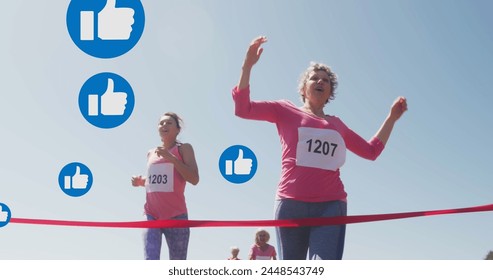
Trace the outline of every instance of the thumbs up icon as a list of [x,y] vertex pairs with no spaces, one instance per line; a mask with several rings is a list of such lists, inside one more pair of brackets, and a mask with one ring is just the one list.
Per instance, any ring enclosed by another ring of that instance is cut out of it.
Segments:
[[[102,40],[128,40],[132,31],[132,26],[134,22],[134,16],[135,12],[134,9],[127,7],[116,7],[116,0],[107,0],[106,4],[102,10],[97,14],[97,36]],[[94,41],[94,28],[95,24],[94,11],[80,11],[80,39],[84,41]]]
[[225,170],[226,175],[232,175],[233,173],[236,175],[249,175],[251,171],[252,165],[252,159],[244,158],[244,153],[242,149],[239,149],[237,158],[234,162],[234,165],[232,160],[226,160],[226,172]]
[[85,165],[81,163],[77,162],[73,162],[64,166],[60,172],[58,177],[58,181],[60,189],[67,195],[74,197],[79,197],[87,193],[91,189],[93,181],[92,173],[89,168]]
[[9,216],[9,212],[8,211],[4,211],[2,206],[0,203],[0,223],[6,222],[7,221]]
[[85,119],[90,123],[99,128],[113,128],[122,124],[131,116],[135,102],[135,97],[131,86],[124,78],[114,73],[105,72],[94,75],[85,82],[80,91],[79,96],[79,109]]
[[66,21],[68,31],[72,40],[78,48],[87,54],[99,58],[114,58],[124,54],[131,50],[139,41],[144,31],[145,23],[145,15],[144,8],[140,0],[70,0],[68,5]]
[[8,224],[10,220],[11,216],[11,212],[8,206],[0,202],[0,228]]
[[132,31],[132,27],[131,27],[134,22],[134,18],[133,18],[135,11],[131,8],[116,8],[116,0],[107,0],[105,7],[98,14],[98,37],[103,40],[128,40]]
[[88,174],[81,174],[79,166],[76,166],[76,170],[74,175],[72,176],[67,176],[67,174],[64,178],[64,189],[86,189],[88,181]]
[[251,149],[245,146],[241,145],[234,145],[226,149],[221,155],[219,159],[219,170],[222,176],[228,181],[232,183],[239,184],[244,183],[250,180],[255,175],[258,165],[257,159],[255,155]]
[[[108,77],[108,81],[106,90],[101,97],[101,114],[108,116],[120,116],[124,114],[125,110],[125,106],[127,102],[127,94],[124,92],[114,92],[114,83],[113,79],[109,78]],[[99,95],[95,94],[89,94],[88,97],[88,116],[99,116]]]

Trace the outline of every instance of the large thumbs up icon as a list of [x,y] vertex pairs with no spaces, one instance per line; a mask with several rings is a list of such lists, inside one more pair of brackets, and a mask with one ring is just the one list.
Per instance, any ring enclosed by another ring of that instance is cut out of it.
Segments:
[[76,166],[76,170],[74,175],[72,176],[65,176],[64,179],[64,188],[67,189],[84,189],[87,187],[88,179],[88,174],[81,174],[79,166]]
[[131,27],[134,22],[134,15],[135,11],[131,8],[116,8],[116,0],[107,0],[105,7],[98,13],[98,37],[103,40],[128,40],[132,31],[132,27]]
[[145,23],[145,15],[144,8],[140,0],[70,0],[68,5],[66,21],[68,31],[72,40],[78,48],[87,54],[99,58],[114,58],[123,55],[132,49],[139,41],[144,31]]
[[239,149],[237,158],[234,162],[234,165],[232,161],[233,160],[227,160],[226,163],[226,172],[225,170],[226,175],[232,175],[233,173],[236,175],[249,175],[251,171],[252,165],[252,159],[244,158],[243,159],[244,154],[243,150]]
[[[107,0],[106,4],[102,10],[97,15],[97,36],[102,40],[128,40],[132,31],[132,26],[134,23],[134,16],[135,12],[132,8],[126,7],[116,7],[116,0]],[[94,31],[95,22],[94,11],[80,11],[80,39],[84,41],[93,41],[95,36]]]

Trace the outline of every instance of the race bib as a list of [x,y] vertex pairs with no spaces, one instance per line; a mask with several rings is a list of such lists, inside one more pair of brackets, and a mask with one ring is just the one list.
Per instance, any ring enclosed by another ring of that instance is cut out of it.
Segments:
[[148,193],[153,192],[174,192],[174,175],[173,164],[169,163],[158,163],[156,164],[151,164],[149,167],[145,186]]
[[256,256],[256,260],[271,260],[271,257],[269,256]]
[[296,153],[296,165],[299,166],[311,167],[334,171],[340,168],[344,164],[346,156],[346,148],[345,143],[341,135],[337,131],[329,129],[310,128],[306,127],[300,127],[298,130],[298,141]]

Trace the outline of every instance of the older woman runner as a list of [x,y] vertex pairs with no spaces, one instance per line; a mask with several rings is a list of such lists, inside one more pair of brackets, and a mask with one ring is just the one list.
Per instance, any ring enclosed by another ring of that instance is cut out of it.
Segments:
[[[334,99],[335,90],[338,84],[336,75],[327,65],[314,63],[302,74],[299,85],[299,91],[303,104],[299,107],[287,100],[271,101],[250,101],[250,76],[252,68],[258,61],[263,51],[261,45],[267,41],[266,37],[262,36],[253,40],[248,49],[243,64],[239,82],[232,92],[235,105],[235,114],[245,119],[262,120],[276,124],[282,147],[282,173],[278,186],[276,202],[276,219],[287,219],[340,216],[347,216],[346,192],[340,177],[339,169],[345,163],[346,149],[365,159],[375,160],[383,150],[392,132],[394,125],[407,109],[407,103],[405,97],[398,97],[394,102],[387,117],[373,138],[367,141],[346,126],[338,117],[326,114],[323,110],[329,101]],[[280,258],[285,260],[296,259],[306,259],[308,253],[309,259],[342,259],[345,235],[345,225],[324,226],[291,228],[276,228]]]
[[255,234],[255,243],[251,247],[249,253],[249,260],[276,260],[277,253],[276,252],[275,247],[269,244],[268,243],[270,239],[270,234],[266,230],[262,229],[258,229]]

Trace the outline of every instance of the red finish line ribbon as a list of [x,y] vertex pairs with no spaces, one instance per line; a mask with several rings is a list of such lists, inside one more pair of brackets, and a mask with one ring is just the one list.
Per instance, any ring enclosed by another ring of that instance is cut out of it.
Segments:
[[10,223],[44,225],[68,226],[89,227],[127,228],[170,228],[193,227],[290,227],[313,226],[336,225],[370,222],[428,216],[451,214],[479,212],[493,211],[493,203],[489,205],[452,209],[411,212],[383,214],[369,215],[341,216],[335,217],[313,218],[278,220],[257,220],[235,221],[199,220],[166,220],[144,221],[122,222],[99,222],[77,221],[51,220],[41,219],[11,218]]

